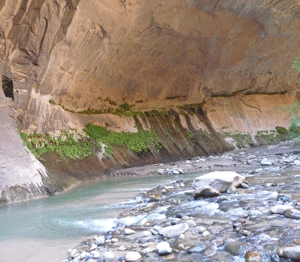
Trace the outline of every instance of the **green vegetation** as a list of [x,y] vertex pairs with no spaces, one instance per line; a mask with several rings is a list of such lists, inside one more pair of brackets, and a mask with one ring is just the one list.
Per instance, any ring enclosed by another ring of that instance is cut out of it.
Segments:
[[231,133],[233,132],[225,132],[224,130],[228,129],[226,128],[228,127],[222,127],[222,131],[221,132],[224,136],[233,138],[237,143],[237,146],[240,147],[244,147],[246,145],[254,145],[254,143],[250,134],[246,133],[237,132]]
[[[300,57],[295,58],[291,63],[292,63],[292,68],[295,69],[299,74],[300,72]],[[299,79],[295,81],[299,82],[297,83],[300,83],[300,80]]]
[[103,127],[96,126],[91,124],[88,124],[85,129],[85,135],[64,131],[63,130],[59,136],[54,136],[47,134],[46,135],[38,133],[28,134],[22,132],[20,135],[24,143],[31,152],[39,159],[43,160],[42,155],[46,153],[51,153],[56,152],[62,160],[66,161],[68,159],[84,159],[90,155],[98,149],[102,147],[104,143],[105,151],[104,157],[113,154],[113,145],[124,146],[129,150],[136,154],[148,151],[150,146],[160,149],[161,145],[159,138],[153,131],[145,130],[140,130],[136,133],[124,132],[119,133],[111,131]]
[[28,134],[24,133],[19,133],[24,143],[27,147],[34,155],[36,157],[42,160],[44,159],[40,155],[47,153],[57,152],[59,156],[62,160],[71,159],[82,159],[87,157],[92,154],[92,149],[94,146],[89,140],[88,138],[82,135],[76,134],[77,138],[75,138],[75,134],[70,132],[62,131],[60,135],[56,137],[51,135],[47,134],[46,135],[37,133]]
[[137,154],[138,153],[146,152],[149,150],[149,146],[153,146],[158,149],[162,147],[159,139],[155,132],[147,130],[140,130],[136,133],[124,132],[117,133],[106,129],[106,128],[93,125],[94,124],[88,124],[85,129],[85,131],[89,137],[93,139],[99,143],[100,142],[107,146],[105,150],[109,154],[113,152],[113,144],[121,146],[127,146],[128,149]]
[[57,104],[54,99],[50,99],[49,102],[50,103],[56,105],[57,105]]

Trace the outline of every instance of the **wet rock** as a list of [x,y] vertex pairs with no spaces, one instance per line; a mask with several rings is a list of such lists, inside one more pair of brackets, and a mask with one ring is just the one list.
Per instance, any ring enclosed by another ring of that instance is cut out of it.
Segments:
[[175,219],[176,218],[182,219],[184,216],[184,214],[182,213],[178,213],[175,215]]
[[219,194],[221,193],[217,190],[209,186],[203,186],[195,190],[194,195],[194,199],[196,200],[200,197],[213,197],[221,195]]
[[286,210],[286,212],[284,214],[286,217],[294,219],[300,219],[300,210],[293,208]]
[[252,217],[258,217],[262,216],[262,212],[261,212],[258,210],[249,210],[248,213],[249,216]]
[[276,205],[278,206],[274,206],[270,208],[271,213],[276,214],[283,214],[288,210],[292,208],[291,206],[285,205]]
[[189,225],[186,223],[180,223],[182,224],[160,228],[158,232],[159,234],[165,237],[171,238],[175,237],[179,237],[179,235],[184,233],[189,229]]
[[291,195],[285,194],[278,194],[277,199],[277,201],[281,201],[285,203],[286,202],[291,202],[293,200]]
[[226,192],[229,194],[235,194],[236,192],[236,187],[232,186],[229,186]]
[[203,253],[204,256],[206,257],[210,257],[216,254],[217,250],[217,246],[214,244],[209,244],[205,249]]
[[277,253],[280,257],[286,258],[294,260],[300,260],[300,247],[298,244],[297,246],[287,247],[278,248]]
[[173,174],[183,174],[184,173],[182,169],[180,168],[174,168],[169,171]]
[[245,255],[245,261],[248,262],[261,262],[262,260],[261,261],[261,256],[259,252],[253,251],[247,251]]
[[162,175],[166,174],[166,170],[164,169],[160,169],[156,172],[160,175]]
[[244,251],[244,246],[243,248],[244,243],[238,241],[236,242],[230,242],[225,245],[225,250],[229,252],[235,256],[237,256],[242,255]]
[[231,182],[230,181],[226,181],[219,179],[215,179],[209,186],[217,190],[221,193],[225,193],[230,185],[231,185]]
[[264,166],[269,166],[273,165],[273,161],[271,161],[271,160],[267,158],[263,158],[261,161],[261,165]]
[[156,248],[157,252],[160,256],[163,256],[168,255],[172,253],[172,249],[169,244],[170,243],[163,241],[165,242],[159,242],[161,243],[157,244]]
[[141,256],[139,252],[135,252],[131,251],[133,252],[128,252],[126,255],[125,260],[128,261],[136,261],[140,259],[141,257]]
[[199,253],[203,252],[205,248],[201,245],[197,245],[199,246],[196,246],[188,250],[188,253]]

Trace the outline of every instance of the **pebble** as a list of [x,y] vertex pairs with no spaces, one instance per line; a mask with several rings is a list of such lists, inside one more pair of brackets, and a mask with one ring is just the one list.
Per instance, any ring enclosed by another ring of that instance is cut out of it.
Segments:
[[127,235],[131,235],[136,233],[137,232],[129,228],[125,228],[124,230],[124,234]]
[[245,255],[245,262],[261,262],[262,260],[261,261],[261,256],[259,252],[255,251],[247,251]]
[[271,161],[271,160],[267,158],[263,158],[261,161],[261,165],[264,166],[269,166],[273,165],[273,161]]
[[152,236],[152,235],[151,231],[143,231],[141,235],[141,237],[147,237]]
[[103,257],[108,260],[111,260],[115,258],[114,254],[111,252],[104,252]]
[[243,243],[238,241],[236,242],[230,242],[225,245],[225,250],[229,252],[235,256],[238,256],[243,254]]
[[177,225],[161,228],[159,230],[159,234],[163,236],[168,238],[172,238],[179,237],[179,235],[184,233],[189,229],[189,225],[186,223],[182,223]]
[[206,232],[206,228],[203,226],[197,226],[196,229],[199,234],[202,234],[205,230]]
[[160,256],[163,256],[168,255],[172,253],[172,249],[169,244],[170,243],[163,241],[165,242],[159,242],[161,243],[157,244],[156,248],[157,252]]
[[126,255],[125,260],[128,261],[136,261],[140,259],[141,257],[140,253],[139,252],[135,252],[131,251],[132,252],[128,252]]

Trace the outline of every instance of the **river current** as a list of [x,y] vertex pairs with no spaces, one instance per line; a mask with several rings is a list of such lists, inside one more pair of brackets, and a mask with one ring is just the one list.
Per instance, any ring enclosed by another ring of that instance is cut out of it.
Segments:
[[101,232],[108,231],[116,225],[117,221],[117,217],[121,210],[129,208],[139,200],[134,198],[138,193],[162,184],[181,179],[187,179],[199,176],[200,172],[192,172],[179,175],[149,176],[143,177],[122,177],[84,185],[66,193],[43,199],[36,200],[28,202],[18,203],[0,207],[0,262],[28,261],[35,262],[47,261],[51,262],[62,261],[66,258],[66,251],[79,243],[84,237]]

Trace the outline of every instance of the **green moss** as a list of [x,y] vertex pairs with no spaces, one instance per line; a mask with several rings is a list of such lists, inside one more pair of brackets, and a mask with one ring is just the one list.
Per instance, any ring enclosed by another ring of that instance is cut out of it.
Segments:
[[92,154],[92,149],[97,146],[90,142],[88,138],[78,134],[76,135],[80,138],[75,139],[74,134],[64,131],[62,131],[60,135],[56,137],[51,135],[47,134],[46,135],[37,133],[28,134],[24,133],[19,133],[24,143],[31,152],[39,159],[43,160],[42,155],[48,153],[57,152],[62,160],[73,159],[82,159],[87,157]]
[[50,103],[56,105],[57,105],[57,104],[54,99],[50,99],[49,102]]
[[[89,136],[91,138],[104,144],[108,146],[110,151],[112,149],[111,147],[113,144],[121,146],[126,146],[130,150],[135,153],[139,153],[148,151],[151,145],[158,149],[162,147],[159,139],[157,135],[153,131],[145,130],[140,130],[136,133],[124,132],[119,133],[108,130],[104,127],[96,126],[92,124],[88,124],[85,129],[85,131]],[[107,153],[107,147],[106,150]]]

